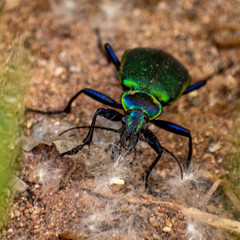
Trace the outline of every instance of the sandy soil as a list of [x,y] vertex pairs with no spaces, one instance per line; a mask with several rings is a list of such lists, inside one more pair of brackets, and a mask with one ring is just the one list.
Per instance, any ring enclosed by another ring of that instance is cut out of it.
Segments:
[[[2,21],[8,30],[9,38],[13,36],[24,36],[24,47],[32,52],[33,74],[25,105],[34,109],[49,110],[62,109],[72,95],[82,88],[91,88],[106,94],[119,102],[122,91],[113,65],[109,64],[99,49],[95,29],[99,28],[102,41],[111,43],[120,59],[125,50],[139,46],[161,48],[171,53],[188,68],[194,83],[216,72],[218,68],[233,64],[227,70],[211,79],[205,87],[183,97],[173,105],[164,109],[161,119],[171,121],[191,130],[193,141],[193,158],[190,170],[181,181],[179,168],[176,163],[168,154],[164,153],[161,162],[153,171],[150,179],[151,187],[163,195],[154,197],[145,188],[141,176],[157,155],[145,144],[139,143],[137,149],[137,158],[133,165],[129,164],[133,156],[126,157],[115,155],[115,159],[111,160],[112,148],[119,135],[97,130],[90,148],[85,148],[73,157],[60,157],[59,153],[82,142],[87,130],[71,131],[59,137],[58,134],[71,127],[89,125],[95,110],[103,105],[83,95],[74,103],[71,114],[64,116],[49,116],[31,113],[26,114],[23,149],[20,161],[18,180],[27,185],[23,190],[15,189],[15,198],[1,239],[152,239],[180,240],[185,239],[237,239],[236,229],[240,232],[239,226],[233,229],[226,224],[215,224],[219,221],[210,218],[217,215],[220,222],[225,218],[238,221],[240,216],[236,200],[230,200],[230,195],[239,197],[238,175],[235,175],[235,186],[227,185],[234,174],[229,172],[230,161],[238,153],[236,140],[239,136],[240,76],[240,49],[236,39],[240,39],[240,2],[233,0],[228,1],[220,0],[209,1],[187,0],[182,1],[172,0],[168,1],[146,0],[116,1],[104,0],[100,1],[86,0],[72,1],[54,0],[28,1],[11,1],[2,17]],[[186,138],[170,134],[149,124],[150,128],[158,137],[162,145],[174,153],[183,164],[187,156],[188,146]],[[99,119],[98,124],[118,128],[119,124]],[[239,159],[234,165],[239,172]],[[191,212],[192,208],[200,211]],[[205,215],[201,213],[208,213],[214,215]]]

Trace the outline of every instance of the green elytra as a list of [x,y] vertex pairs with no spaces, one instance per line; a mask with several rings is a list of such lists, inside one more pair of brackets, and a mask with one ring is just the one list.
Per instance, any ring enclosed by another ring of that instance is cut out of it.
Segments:
[[121,62],[119,74],[119,80],[125,91],[121,98],[122,104],[126,112],[133,109],[142,111],[148,118],[150,120],[157,118],[162,112],[162,105],[171,104],[178,100],[190,84],[191,78],[186,68],[177,60],[174,57],[160,49],[144,48],[136,48],[131,50],[125,51]]

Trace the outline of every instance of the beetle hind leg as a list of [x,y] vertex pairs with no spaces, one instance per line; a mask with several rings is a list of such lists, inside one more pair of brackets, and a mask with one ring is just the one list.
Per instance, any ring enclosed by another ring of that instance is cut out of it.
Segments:
[[233,62],[231,61],[225,66],[219,66],[217,70],[205,78],[198,82],[188,87],[183,93],[183,94],[187,94],[192,91],[196,90],[202,87],[207,84],[207,82],[215,77],[220,74],[224,73],[225,71],[233,66]]

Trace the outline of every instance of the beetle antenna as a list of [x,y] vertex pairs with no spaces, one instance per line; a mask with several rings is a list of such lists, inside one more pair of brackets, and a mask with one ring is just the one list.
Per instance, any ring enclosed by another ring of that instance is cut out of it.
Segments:
[[118,129],[109,128],[100,126],[93,126],[95,127],[91,126],[79,126],[71,128],[70,128],[60,133],[59,136],[63,135],[64,134],[69,131],[77,129],[89,128],[87,129],[92,128],[99,129],[103,130],[110,131],[117,133],[120,133],[122,130],[122,128]]
[[180,169],[181,175],[181,179],[183,179],[183,171],[180,163],[176,156],[171,152],[167,149],[163,147],[162,147],[164,151],[171,155],[176,161],[177,162]]

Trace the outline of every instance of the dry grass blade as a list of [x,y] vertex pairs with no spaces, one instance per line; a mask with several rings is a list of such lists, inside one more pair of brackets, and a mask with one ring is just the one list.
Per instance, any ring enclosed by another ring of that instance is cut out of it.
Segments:
[[174,203],[162,201],[154,201],[141,199],[131,198],[122,198],[126,201],[131,202],[129,203],[141,204],[150,205],[154,204],[163,206],[168,207],[177,211],[181,211],[185,216],[192,218],[201,222],[215,227],[220,228],[240,234],[240,222],[225,218],[220,217],[216,215],[200,211],[200,210],[188,208],[182,206]]

